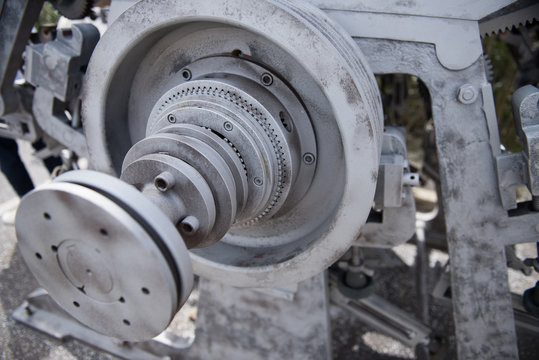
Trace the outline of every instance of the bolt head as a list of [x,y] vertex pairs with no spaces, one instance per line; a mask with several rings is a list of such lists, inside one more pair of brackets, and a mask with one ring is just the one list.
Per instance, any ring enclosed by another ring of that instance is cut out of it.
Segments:
[[273,81],[273,77],[272,75],[268,73],[264,73],[263,75],[262,73],[261,80],[262,84],[266,85],[264,86],[268,86],[272,85]]
[[457,97],[459,101],[460,102],[464,104],[470,104],[474,103],[477,98],[477,93],[473,85],[467,84],[465,84],[459,88]]

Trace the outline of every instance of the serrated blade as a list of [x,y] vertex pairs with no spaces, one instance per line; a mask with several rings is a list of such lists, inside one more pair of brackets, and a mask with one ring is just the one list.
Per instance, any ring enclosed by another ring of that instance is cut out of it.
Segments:
[[516,2],[489,15],[479,21],[480,31],[482,37],[498,34],[498,33],[511,30],[515,27],[523,26],[527,23],[532,23],[539,20],[539,3],[535,0],[522,0]]

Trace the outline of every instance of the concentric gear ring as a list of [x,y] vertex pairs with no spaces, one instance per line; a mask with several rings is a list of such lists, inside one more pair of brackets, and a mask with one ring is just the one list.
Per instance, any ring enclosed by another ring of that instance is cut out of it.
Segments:
[[[276,181],[272,188],[273,192],[266,206],[257,215],[241,225],[246,226],[251,225],[268,215],[274,213],[273,209],[278,205],[280,200],[285,198],[282,190],[290,187],[290,176],[287,176],[287,168],[291,168],[290,159],[286,158],[283,148],[286,143],[285,137],[280,136],[276,128],[268,119],[267,111],[261,110],[250,101],[245,99],[231,88],[225,88],[226,83],[219,87],[219,83],[213,81],[205,87],[204,82],[200,85],[190,85],[190,83],[171,90],[161,97],[160,101],[157,102],[151,115],[148,127],[154,130],[148,133],[151,133],[157,128],[167,123],[166,117],[177,109],[174,108],[182,107],[181,101],[188,101],[191,97],[206,96],[223,99],[234,105],[237,112],[247,113],[246,118],[254,120],[261,128],[273,150],[276,171],[275,178]],[[245,158],[241,151],[236,150],[242,159]],[[205,126],[215,131],[209,124],[205,124]],[[233,142],[227,137],[228,142]],[[175,120],[182,122],[182,119]],[[251,169],[247,169],[248,174]],[[232,107],[230,111],[234,111]]]

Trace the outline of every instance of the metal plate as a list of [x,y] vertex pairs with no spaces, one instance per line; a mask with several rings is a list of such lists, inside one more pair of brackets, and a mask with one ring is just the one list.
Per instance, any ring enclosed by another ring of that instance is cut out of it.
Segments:
[[80,185],[58,182],[45,185],[24,198],[17,213],[16,226],[20,250],[28,266],[39,282],[62,307],[78,320],[100,332],[120,339],[139,340],[154,337],[167,327],[178,307],[178,293],[176,283],[168,262],[150,235],[124,210],[106,197]]
[[178,290],[178,305],[176,311],[180,308],[190,295],[193,285],[193,271],[188,252],[182,239],[173,225],[161,210],[132,186],[116,178],[98,172],[86,170],[79,170],[65,173],[55,179],[55,182],[62,181],[81,185],[92,189],[112,200],[124,209],[142,225],[146,231],[152,233],[154,239],[161,243],[161,249],[174,261],[168,265],[175,267],[172,275],[177,278]]

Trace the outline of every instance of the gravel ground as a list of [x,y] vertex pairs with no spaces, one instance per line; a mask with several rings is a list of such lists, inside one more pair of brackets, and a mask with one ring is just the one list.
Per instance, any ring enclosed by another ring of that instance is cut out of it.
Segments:
[[[0,223],[0,359],[116,359],[115,357],[96,350],[76,340],[61,342],[16,322],[9,317],[12,312],[37,285],[27,269],[16,247],[14,228]],[[358,321],[345,311],[333,305],[330,312],[332,320],[333,355],[335,359],[372,359],[376,360],[415,359],[414,350]],[[375,292],[411,314],[418,312],[414,284],[415,274],[413,266],[415,255],[415,245],[405,244],[391,251],[376,251],[366,256],[370,266],[376,269],[375,277]],[[434,300],[430,306],[431,326],[440,340],[440,346],[443,351],[439,352],[437,359],[454,359],[455,355],[451,309],[446,303]],[[196,316],[197,292],[195,292],[172,325],[184,332],[184,336],[192,336],[194,327],[193,320]],[[31,148],[23,144],[21,151],[35,183],[39,184],[48,180],[48,174],[39,161],[30,156]],[[0,173],[0,214],[15,208],[18,199],[1,173]],[[519,333],[519,347],[522,360],[536,359],[539,352],[539,346],[533,337]],[[539,278],[536,274],[528,278],[516,271],[509,270],[509,278],[511,289],[518,293],[534,284]],[[432,250],[430,256],[429,288],[433,287],[437,276],[440,272],[440,264],[447,262],[447,254],[440,251]],[[535,255],[533,245],[527,244],[517,246],[517,254],[524,256]]]

